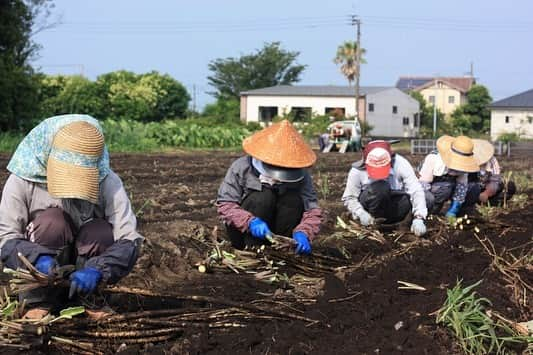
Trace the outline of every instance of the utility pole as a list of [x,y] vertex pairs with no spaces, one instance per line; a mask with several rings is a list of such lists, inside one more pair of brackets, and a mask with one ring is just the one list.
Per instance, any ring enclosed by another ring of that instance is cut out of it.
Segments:
[[[352,23],[351,21],[352,26],[356,26],[356,51],[355,55],[356,67],[355,90],[355,117],[361,124],[359,113],[359,107],[360,85],[360,75],[361,53],[361,40],[360,42],[361,32],[360,27],[361,23],[360,19],[356,15],[352,15]],[[362,126],[362,137],[365,133]]]
[[196,106],[197,108],[196,101],[196,86],[197,85],[193,84],[193,106],[192,113],[193,119],[196,115]]
[[433,108],[433,137],[436,138],[437,124],[437,108],[436,103],[437,97],[436,93],[434,97]]

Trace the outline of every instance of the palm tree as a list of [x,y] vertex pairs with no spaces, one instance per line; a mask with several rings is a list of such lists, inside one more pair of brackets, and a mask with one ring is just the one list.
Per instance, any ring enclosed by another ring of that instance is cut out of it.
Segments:
[[[357,73],[356,53],[357,47],[357,43],[353,41],[347,41],[338,47],[336,55],[334,62],[341,65],[340,69],[342,73],[348,80],[350,85],[355,80]],[[366,63],[366,61],[362,58],[366,51],[363,47],[361,50],[361,63]]]

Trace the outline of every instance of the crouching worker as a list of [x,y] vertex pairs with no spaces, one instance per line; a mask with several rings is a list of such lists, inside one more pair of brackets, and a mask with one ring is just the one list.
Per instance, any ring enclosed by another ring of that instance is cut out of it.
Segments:
[[436,143],[437,147],[437,151],[431,153],[426,157],[420,170],[420,181],[425,190],[426,202],[430,214],[438,214],[441,210],[445,202],[451,199],[451,203],[449,208],[446,213],[447,218],[454,218],[461,213],[466,212],[475,205],[475,201],[465,201],[468,187],[468,174],[478,172],[479,168],[477,161],[474,156],[474,142],[468,137],[464,136],[460,136],[456,138],[447,135],[439,138]]
[[321,220],[321,211],[318,206],[316,193],[313,186],[312,179],[306,168],[312,166],[316,160],[316,155],[288,121],[284,120],[258,132],[243,141],[243,149],[247,154],[232,163],[218,191],[217,206],[218,214],[227,227],[227,232],[232,244],[235,248],[242,249],[246,246],[252,246],[267,243],[267,239],[272,233],[294,238],[296,246],[296,252],[300,254],[311,254],[311,240],[319,231]]
[[378,219],[387,224],[397,223],[405,219],[412,210],[413,217],[411,230],[417,237],[426,234],[426,227],[424,221],[427,215],[426,203],[423,190],[410,163],[401,155],[392,153],[390,144],[385,141],[373,141],[366,145],[363,152],[363,160],[354,163],[349,173],[344,193],[342,199],[345,205],[351,213],[354,219],[358,219],[362,225],[367,226],[374,224]]
[[483,204],[488,204],[492,206],[498,206],[502,205],[504,201],[508,201],[514,194],[516,190],[514,182],[512,181],[503,182],[500,165],[494,154],[494,147],[489,141],[480,139],[473,139],[474,145],[474,155],[479,165],[479,172],[469,174],[468,179],[468,190],[465,200],[470,204],[480,203]]
[[[120,178],[110,169],[108,152],[105,146],[102,130],[97,120],[87,115],[61,115],[44,120],[29,133],[19,145],[6,168],[11,172],[4,187],[0,204],[0,253],[2,264],[13,269],[23,266],[16,254],[21,253],[42,273],[52,275],[61,265],[75,265],[76,269],[70,276],[70,296],[93,293],[99,284],[114,283],[130,272],[138,256],[139,246],[144,238],[136,232],[136,220],[129,200]],[[40,288],[20,296],[35,308],[29,317],[36,318],[42,317],[53,307],[66,300],[67,289]]]

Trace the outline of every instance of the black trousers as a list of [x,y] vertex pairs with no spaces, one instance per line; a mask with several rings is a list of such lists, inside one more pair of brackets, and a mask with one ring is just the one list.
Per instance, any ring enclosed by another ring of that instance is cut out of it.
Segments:
[[[273,233],[290,237],[294,228],[299,224],[302,218],[304,210],[303,201],[298,190],[281,190],[264,186],[262,191],[255,191],[250,193],[244,200],[241,205],[242,208],[265,221]],[[252,237],[249,232],[242,233],[233,226],[229,225],[227,228],[229,238],[233,246],[238,249],[242,249],[246,246],[256,246],[264,243],[262,240]]]
[[[31,221],[28,235],[28,239],[55,252],[55,257],[60,265],[71,264],[77,264],[77,268],[81,268],[87,259],[101,254],[114,243],[112,226],[103,219],[95,219],[82,226],[76,235],[73,229],[70,218],[61,208],[48,208]],[[20,302],[24,298],[29,306],[42,305],[48,307],[59,307],[67,298],[68,289],[59,287],[46,287],[20,293]]]
[[[509,201],[516,192],[516,187],[514,181],[509,181],[507,184],[507,190],[502,182],[499,185],[496,194],[489,198],[489,202],[490,206],[502,206],[504,201],[504,200]],[[473,205],[477,203],[480,203],[479,198],[479,194],[484,191],[479,182],[469,182],[468,187],[465,203],[467,202]]]
[[384,223],[390,224],[400,222],[409,214],[412,209],[409,195],[402,191],[392,191],[389,184],[386,180],[378,180],[369,184],[365,190],[363,190],[359,197],[359,201],[365,209],[368,212],[375,218],[383,218],[385,219]]

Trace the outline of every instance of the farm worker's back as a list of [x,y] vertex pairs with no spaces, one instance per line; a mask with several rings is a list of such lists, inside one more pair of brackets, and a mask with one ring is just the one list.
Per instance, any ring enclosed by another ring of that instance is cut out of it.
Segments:
[[495,150],[493,144],[486,140],[478,139],[473,139],[474,147],[474,156],[479,166],[479,172],[471,173],[468,176],[468,188],[465,200],[469,201],[473,201],[480,204],[487,203],[491,206],[501,206],[504,202],[509,200],[514,194],[516,190],[515,183],[509,179],[504,183],[500,166],[498,161],[494,155]]
[[[130,272],[138,256],[139,247],[143,238],[136,230],[136,219],[121,180],[109,167],[109,157],[100,125],[96,119],[86,115],[63,115],[46,119],[33,129],[19,145],[7,167],[11,173],[4,187],[0,204],[0,254],[2,262],[9,268],[22,267],[16,253],[21,253],[43,273],[52,274],[61,265],[73,264],[78,268],[69,276],[71,297],[78,293],[87,294],[93,292],[99,283],[115,283]],[[46,309],[66,299],[66,290],[41,288],[22,295],[32,306]]]
[[247,245],[252,246],[261,244],[274,234],[292,237],[296,243],[296,253],[311,254],[311,240],[319,232],[321,221],[321,211],[318,206],[316,193],[313,186],[312,179],[307,169],[313,165],[317,156],[290,123],[286,119],[257,132],[243,141],[243,149],[248,154],[238,159],[230,166],[218,192],[217,207],[220,218],[225,223],[229,237],[234,247],[241,249]]

